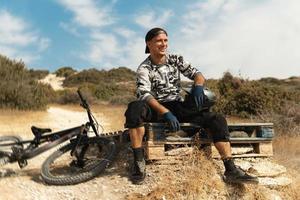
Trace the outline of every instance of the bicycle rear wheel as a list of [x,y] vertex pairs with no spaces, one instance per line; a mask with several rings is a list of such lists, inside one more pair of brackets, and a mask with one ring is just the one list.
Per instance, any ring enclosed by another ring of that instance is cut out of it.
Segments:
[[71,151],[74,147],[75,143],[70,143],[62,147],[49,156],[45,161],[42,166],[41,175],[43,179],[47,184],[58,185],[70,185],[79,183],[84,182],[93,178],[98,175],[111,163],[114,158],[116,154],[116,146],[114,142],[104,138],[94,137],[88,139],[87,143],[77,146],[77,148],[87,148],[83,158],[79,164],[79,162],[76,157],[71,155]]
[[[21,138],[16,136],[1,136],[0,139],[0,166],[2,166],[10,162],[11,161],[11,157],[13,153],[12,151],[12,147],[15,146],[22,146],[21,144],[17,144],[21,142]],[[11,143],[15,143],[15,145],[11,145],[5,146],[5,144],[9,144]]]

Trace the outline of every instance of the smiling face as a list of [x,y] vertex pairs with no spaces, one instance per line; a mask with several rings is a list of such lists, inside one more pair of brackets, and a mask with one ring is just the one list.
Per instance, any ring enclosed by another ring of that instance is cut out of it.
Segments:
[[149,49],[151,55],[156,56],[164,56],[166,53],[168,45],[168,36],[164,33],[160,33],[149,41],[147,41],[147,45]]

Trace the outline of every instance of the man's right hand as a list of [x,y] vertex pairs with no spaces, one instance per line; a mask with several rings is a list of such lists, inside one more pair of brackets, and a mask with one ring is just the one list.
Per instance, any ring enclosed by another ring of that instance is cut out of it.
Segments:
[[180,126],[179,122],[175,116],[169,111],[163,114],[164,121],[165,120],[168,124],[170,128],[170,130],[176,132],[174,131],[178,131],[180,130]]

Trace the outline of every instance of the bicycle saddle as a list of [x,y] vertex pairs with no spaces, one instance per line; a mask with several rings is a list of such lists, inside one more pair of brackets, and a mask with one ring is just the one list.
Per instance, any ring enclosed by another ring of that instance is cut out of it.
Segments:
[[52,132],[52,130],[48,128],[40,128],[33,126],[31,128],[32,133],[36,136],[41,135],[48,132]]

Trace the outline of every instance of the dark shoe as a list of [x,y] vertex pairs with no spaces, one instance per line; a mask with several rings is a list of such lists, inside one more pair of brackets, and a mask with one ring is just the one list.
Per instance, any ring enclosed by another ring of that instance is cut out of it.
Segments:
[[146,165],[145,160],[141,160],[143,161],[134,161],[132,168],[131,176],[130,178],[133,184],[137,184],[139,185],[143,183],[146,175]]
[[230,170],[226,170],[224,174],[224,176],[225,182],[232,183],[248,183],[257,184],[258,182],[258,178],[250,175],[245,172],[241,169],[237,167],[233,168],[235,169]]

